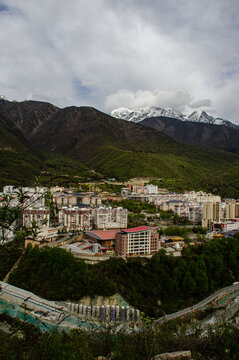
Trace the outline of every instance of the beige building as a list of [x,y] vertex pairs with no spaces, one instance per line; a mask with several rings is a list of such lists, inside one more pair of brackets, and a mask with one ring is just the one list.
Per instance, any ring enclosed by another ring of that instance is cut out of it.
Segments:
[[225,218],[228,219],[232,219],[239,218],[239,203],[237,202],[232,202],[230,203],[226,203],[226,211]]
[[203,204],[202,215],[202,226],[209,229],[211,221],[220,220],[222,217],[222,207],[221,203],[217,202],[215,203],[205,203]]
[[116,254],[121,256],[134,255],[147,255],[156,253],[159,249],[159,235],[156,228],[152,228],[147,226],[140,226],[135,228],[122,230],[115,235],[115,250]]
[[214,195],[210,193],[207,193],[202,191],[194,192],[196,191],[191,191],[187,193],[185,193],[185,195],[189,201],[190,200],[195,201],[201,203],[206,203],[211,202],[215,203],[217,202],[221,202],[221,197],[218,195]]
[[60,207],[67,206],[88,205],[98,206],[101,205],[101,197],[93,194],[94,193],[81,193],[66,192],[62,193],[59,193],[53,194],[53,198],[55,203]]

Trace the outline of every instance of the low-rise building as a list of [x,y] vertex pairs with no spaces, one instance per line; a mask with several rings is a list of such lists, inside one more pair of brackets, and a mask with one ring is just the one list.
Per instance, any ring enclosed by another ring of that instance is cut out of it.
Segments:
[[233,231],[238,231],[239,229],[239,220],[238,218],[236,219],[232,219],[228,221],[223,221],[225,220],[219,221],[212,221],[210,224],[210,230],[213,231],[217,231],[221,233],[223,233]]
[[93,231],[86,231],[85,236],[88,239],[94,241],[98,243],[103,247],[114,248],[115,244],[115,237],[118,230],[95,230]]
[[56,240],[58,236],[58,227],[56,228],[45,228],[38,232],[39,233],[35,236],[28,236],[25,241],[25,246],[26,248],[28,244],[31,244],[32,246],[39,245],[37,246],[41,247],[45,246],[48,243]]

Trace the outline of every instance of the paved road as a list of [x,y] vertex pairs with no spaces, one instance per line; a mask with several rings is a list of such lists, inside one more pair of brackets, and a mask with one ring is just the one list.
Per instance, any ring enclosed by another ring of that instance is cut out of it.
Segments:
[[198,303],[192,306],[176,312],[171,314],[165,315],[165,316],[158,319],[159,322],[162,322],[182,316],[192,312],[201,308],[207,304],[214,300],[218,297],[221,297],[228,294],[236,291],[239,290],[239,283],[221,289],[204,299]]
[[78,237],[78,234],[74,236],[72,234],[68,235],[70,234],[67,235],[63,238],[60,239],[53,242],[49,242],[48,245],[49,247],[53,247],[58,245],[67,241],[69,241],[68,243],[70,244],[72,242]]
[[46,300],[47,299],[43,299],[32,293],[23,289],[13,286],[4,282],[0,281],[0,293],[2,298],[9,302],[13,299],[14,299],[14,303],[19,304],[17,305],[29,304],[29,306],[35,310],[42,310],[47,311],[55,315],[61,316],[63,314],[62,309],[62,307],[58,306],[55,302]]

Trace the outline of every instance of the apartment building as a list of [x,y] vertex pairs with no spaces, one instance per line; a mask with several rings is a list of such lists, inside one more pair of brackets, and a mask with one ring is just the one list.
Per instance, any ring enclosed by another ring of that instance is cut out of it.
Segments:
[[156,253],[159,249],[159,235],[156,228],[152,228],[147,226],[141,226],[136,228],[126,229],[122,230],[115,235],[115,250],[116,254],[121,256],[134,255],[147,255]]
[[55,193],[53,194],[53,198],[54,202],[58,205],[58,207],[68,206],[87,205],[97,206],[101,205],[101,197],[96,195],[92,193],[78,193],[68,192],[65,192],[61,193]]
[[99,208],[94,208],[93,213],[93,224],[95,228],[100,229],[116,229],[127,228],[128,210],[121,207],[114,208],[110,207],[97,207]]
[[202,218],[202,207],[203,206],[198,203],[190,202],[185,202],[178,200],[174,200],[166,202],[160,205],[160,210],[166,211],[171,210],[172,210],[174,214],[176,214],[181,217],[187,218],[188,220],[193,222],[196,223],[200,223]]
[[214,203],[205,203],[203,204],[202,213],[202,226],[209,229],[211,221],[219,220],[223,217],[222,208],[222,204],[218,202]]
[[27,227],[31,227],[34,222],[38,227],[40,229],[44,227],[49,227],[50,219],[50,213],[49,209],[45,208],[28,208],[23,211],[23,225]]
[[193,204],[195,205],[189,205],[189,209],[188,216],[189,221],[194,222],[196,224],[200,224],[202,219],[202,206],[198,204]]
[[176,201],[181,202],[187,202],[187,198],[185,194],[182,194],[173,192],[169,192],[167,193],[158,195],[153,198],[152,201],[155,204],[153,205],[159,206],[168,202]]
[[158,186],[156,185],[149,184],[145,186],[135,185],[131,187],[131,190],[133,193],[150,195],[153,194],[158,194]]
[[221,202],[221,197],[218,195],[214,195],[210,193],[207,193],[202,191],[194,192],[196,191],[192,191],[185,193],[185,195],[189,201],[193,201],[201,203],[205,203],[212,202],[212,203]]
[[225,203],[225,214],[224,218],[227,219],[232,219],[239,218],[239,202],[231,201]]
[[63,225],[67,231],[76,230],[87,230],[91,229],[92,225],[92,209],[89,207],[64,207],[58,211],[58,218],[59,224]]
[[[48,190],[48,188],[44,187],[21,187],[9,186],[5,186],[3,189],[3,194],[11,196],[11,201],[9,205],[13,207],[21,205],[25,207],[23,208],[30,207],[45,207],[45,196]],[[22,202],[21,204],[19,200],[21,198]]]

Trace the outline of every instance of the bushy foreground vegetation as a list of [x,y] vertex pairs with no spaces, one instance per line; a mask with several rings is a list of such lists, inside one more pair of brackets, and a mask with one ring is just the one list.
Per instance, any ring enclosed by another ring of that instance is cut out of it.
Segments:
[[190,246],[185,249],[182,257],[178,258],[166,255],[162,249],[150,259],[143,258],[131,258],[126,261],[120,258],[115,258],[93,265],[88,265],[83,261],[78,260],[70,253],[58,248],[52,248],[46,247],[40,250],[37,246],[33,248],[29,246],[22,257],[19,265],[10,276],[9,281],[12,284],[33,292],[48,299],[61,300],[72,300],[77,301],[85,295],[93,296],[97,295],[108,296],[118,292],[133,306],[151,316],[158,316],[175,311],[197,302],[219,288],[230,284],[239,279],[239,240],[238,235],[231,239],[214,240],[202,246]]
[[[117,332],[114,325],[102,326],[100,330],[94,330],[87,332],[80,330],[74,330],[70,332],[59,333],[56,328],[54,331],[42,333],[36,328],[25,323],[15,320],[4,314],[0,316],[0,325],[4,322],[11,325],[10,331],[12,335],[8,335],[0,331],[0,358],[3,360],[64,360],[68,359],[75,360],[92,360],[101,355],[113,360],[149,360],[155,355],[165,352],[191,350],[193,358],[199,360],[206,359],[237,360],[239,357],[239,329],[231,325],[217,325],[213,327],[209,327],[207,331],[194,328],[185,322],[173,321],[159,325],[152,326],[150,322],[142,326],[140,331],[133,330],[129,331],[121,330]],[[187,331],[190,327],[191,331]]]
[[4,245],[0,245],[0,279],[3,280],[4,278],[11,269],[15,263],[18,259],[22,252],[22,251],[19,247],[15,242],[14,242]]

